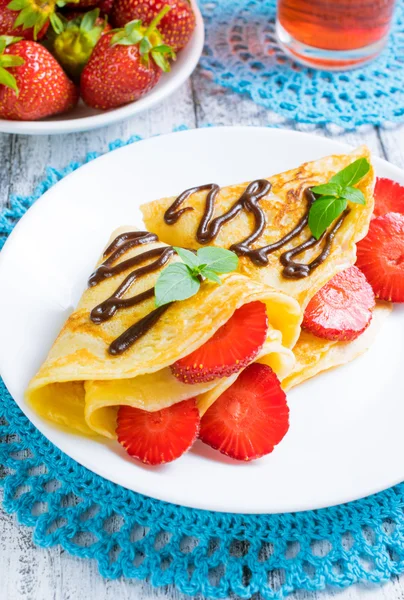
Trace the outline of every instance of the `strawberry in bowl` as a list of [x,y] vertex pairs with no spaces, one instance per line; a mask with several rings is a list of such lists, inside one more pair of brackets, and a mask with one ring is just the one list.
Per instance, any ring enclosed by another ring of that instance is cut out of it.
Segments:
[[85,103],[92,107],[105,110],[117,107],[139,99],[154,87],[160,79],[162,73],[170,70],[169,59],[174,59],[175,55],[171,48],[164,44],[157,28],[159,22],[170,9],[166,6],[150,25],[146,27],[139,21],[132,21],[123,28],[113,32],[103,35],[96,45],[89,61],[82,72],[80,86],[83,99]]
[[3,36],[0,39],[0,117],[17,120],[35,120],[64,112],[75,107],[79,96],[78,89],[65,73],[58,63],[45,47],[33,41]]
[[169,6],[170,10],[163,17],[159,25],[159,30],[166,44],[172,47],[175,52],[182,50],[188,43],[195,28],[195,16],[191,6],[188,0],[115,0],[111,15],[112,20],[115,26],[119,27],[123,27],[129,22],[133,20],[141,20],[145,25],[149,25],[156,17],[160,13],[164,6]]
[[51,20],[53,20],[55,15],[56,3],[52,2],[42,4],[33,0],[4,0],[0,0],[0,35],[9,35],[20,36],[30,40],[38,40],[44,37],[48,29]]
[[76,12],[68,13],[63,21],[62,30],[50,39],[51,50],[54,56],[70,77],[76,81],[79,81],[81,73],[90,58],[95,47],[101,36],[111,30],[110,26],[107,19],[100,17],[100,9],[97,8],[85,13],[80,13]]
[[[9,39],[19,37],[38,42],[44,50],[49,51],[62,69],[77,85],[80,102],[76,111],[77,102],[62,104],[62,109],[55,109],[52,101],[46,110],[43,106],[26,118],[23,111],[19,116],[3,109],[0,113],[0,131],[15,133],[56,133],[85,130],[120,120],[146,109],[160,101],[186,80],[196,65],[202,50],[203,40],[202,20],[197,7],[188,3],[183,11],[178,12],[178,5],[169,0],[158,4],[158,10],[146,13],[143,20],[135,16],[131,19],[112,19],[114,0],[82,0],[66,3],[61,0],[49,4],[45,9],[33,0],[0,0],[0,34]],[[0,95],[8,95],[6,88],[14,75],[12,70],[17,66],[8,58],[1,63]],[[61,85],[58,79],[53,86],[52,78],[60,71],[53,65],[43,83],[50,87],[42,91],[45,98],[48,90]],[[178,51],[183,54],[174,73],[169,72]],[[193,44],[188,44],[196,26],[196,15],[199,15],[199,28]],[[101,38],[111,30],[111,23],[119,28],[101,43]],[[93,62],[81,79],[82,72],[94,56]],[[154,93],[154,89],[161,79],[163,74],[167,74],[159,86],[159,90]],[[56,120],[55,116],[64,113],[69,113],[61,120]],[[132,55],[136,55],[135,65],[130,63]],[[116,113],[112,111],[123,107],[127,109]],[[33,121],[43,121],[37,127]],[[150,93],[150,100],[142,100]],[[142,98],[140,105],[133,104]],[[171,11],[172,17],[166,19]]]

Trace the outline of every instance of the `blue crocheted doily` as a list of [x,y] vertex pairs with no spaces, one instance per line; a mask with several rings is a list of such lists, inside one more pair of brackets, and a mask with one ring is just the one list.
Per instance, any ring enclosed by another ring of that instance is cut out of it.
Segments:
[[[245,599],[259,592],[265,600],[279,600],[298,589],[314,591],[329,585],[345,587],[358,582],[378,583],[404,571],[404,483],[363,500],[338,507],[303,513],[275,515],[237,515],[195,510],[161,502],[124,489],[95,475],[59,451],[29,422],[12,399],[0,378],[0,476],[4,491],[4,509],[17,514],[21,523],[34,527],[34,543],[44,547],[59,544],[70,553],[80,557],[97,559],[101,575],[111,579],[121,577],[147,579],[155,586],[173,584],[183,593],[223,599],[232,594]],[[43,193],[66,175],[81,165],[76,161],[61,171],[48,169],[46,178],[31,197],[13,197],[9,209],[0,214],[0,248],[18,220]],[[94,153],[87,156],[84,163],[98,156]],[[123,144],[119,141],[110,145],[110,150]],[[135,135],[129,142],[141,139]]]
[[378,59],[367,66],[357,70],[335,73],[314,70],[298,65],[285,56],[278,46],[275,34],[276,0],[201,0],[201,6],[206,26],[206,45],[200,66],[209,72],[216,83],[239,93],[247,94],[257,103],[287,119],[316,124],[334,123],[348,130],[364,124],[380,125],[385,122],[404,122],[404,0],[397,1],[395,21],[388,46]]

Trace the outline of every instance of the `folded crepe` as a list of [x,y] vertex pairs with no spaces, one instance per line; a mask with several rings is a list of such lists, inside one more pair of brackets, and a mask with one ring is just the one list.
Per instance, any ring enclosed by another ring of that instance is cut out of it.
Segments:
[[[307,224],[307,217],[311,202],[310,187],[328,182],[332,176],[359,158],[365,158],[371,163],[370,150],[363,146],[349,154],[328,156],[266,179],[220,188],[211,184],[187,190],[177,197],[163,198],[141,206],[146,226],[167,243],[196,249],[206,244],[233,249],[240,254],[239,271],[250,278],[264,283],[295,298],[299,303],[303,311],[316,292],[338,272],[354,264],[356,260],[356,243],[366,235],[374,207],[373,193],[374,181],[373,166],[357,186],[365,195],[366,205],[350,203],[345,213],[332,224],[318,243],[312,237]],[[381,324],[382,316],[388,314],[388,307],[379,308],[375,312],[375,320],[370,329],[355,342],[331,342],[303,332],[294,350],[297,360],[293,371],[285,379],[283,385],[287,389],[324,370],[351,360],[368,347]],[[213,403],[220,386],[202,393],[198,401],[205,410]],[[255,236],[261,225],[261,232]]]
[[68,319],[39,371],[30,383],[26,393],[27,402],[41,415],[61,425],[88,435],[99,434],[111,438],[115,438],[116,418],[119,405],[127,405],[150,411],[156,411],[226,384],[226,378],[192,385],[183,383],[171,375],[170,365],[200,347],[244,304],[258,300],[266,305],[269,324],[266,341],[257,359],[271,366],[282,379],[293,368],[294,358],[290,350],[299,335],[301,312],[296,300],[240,273],[222,275],[222,286],[204,281],[199,292],[189,299],[155,309],[154,286],[164,264],[180,260],[170,247],[158,241],[157,236],[128,227],[114,232],[111,242],[100,260],[76,309]]
[[[362,146],[350,154],[329,156],[313,162],[309,162],[289,171],[263,179],[216,189],[212,183],[188,190],[177,197],[164,198],[144,204],[141,208],[147,229],[156,233],[162,241],[172,245],[196,249],[206,244],[228,248],[237,245],[244,255],[240,256],[239,271],[244,274],[296,298],[303,309],[315,293],[338,272],[354,264],[356,259],[356,243],[366,235],[374,206],[373,194],[374,180],[373,166],[357,186],[365,195],[366,205],[349,203],[349,207],[342,219],[338,219],[319,242],[314,241],[306,223],[292,238],[276,248],[277,244],[307,218],[310,200],[307,192],[311,186],[327,183],[332,176],[359,158],[371,160],[369,148]],[[257,208],[261,210],[264,221],[261,234],[248,243],[248,238],[256,229],[260,216],[257,212]],[[284,253],[299,247],[310,239],[314,242],[306,249],[289,257]],[[249,197],[241,208],[235,206],[249,190]],[[223,220],[223,216],[231,210],[235,213],[233,217]],[[330,253],[322,260],[321,254],[327,247]],[[206,219],[207,204],[211,204],[211,214]],[[251,258],[247,253],[251,250],[255,251]]]

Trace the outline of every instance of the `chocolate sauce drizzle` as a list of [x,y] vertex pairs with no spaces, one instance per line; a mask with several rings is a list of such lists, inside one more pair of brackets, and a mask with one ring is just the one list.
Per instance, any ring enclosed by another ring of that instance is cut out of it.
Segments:
[[[252,214],[255,220],[252,234],[229,247],[238,255],[247,257],[257,266],[267,266],[269,254],[283,247],[301,233],[308,224],[310,207],[316,198],[309,187],[304,192],[307,205],[306,212],[294,228],[279,240],[263,247],[252,249],[251,245],[261,237],[266,226],[266,216],[258,202],[271,191],[271,185],[267,180],[259,179],[250,183],[242,194],[224,214],[212,219],[215,203],[220,187],[216,184],[210,184],[194,187],[184,191],[165,212],[164,219],[168,225],[175,224],[185,212],[195,210],[189,206],[181,208],[182,204],[196,192],[207,191],[204,212],[197,229],[196,238],[200,244],[207,244],[216,238],[223,225],[233,219],[243,210]],[[138,279],[161,268],[168,262],[175,252],[171,246],[154,248],[121,262],[115,262],[133,247],[158,241],[158,237],[153,233],[138,231],[124,233],[117,236],[104,252],[105,260],[89,278],[88,284],[91,288],[104,280],[129,270],[130,272],[111,296],[92,309],[90,317],[94,323],[99,324],[108,321],[120,310],[137,305],[155,296],[154,287],[128,298],[122,298]],[[299,245],[282,253],[279,259],[284,268],[282,272],[284,277],[297,279],[306,277],[328,257],[335,236],[349,212],[347,208],[329,230],[318,239],[311,236]],[[149,331],[171,305],[171,303],[157,308],[132,325],[110,344],[108,350],[111,355],[120,355]],[[320,245],[324,242],[322,250],[314,260],[307,264],[295,262],[294,258],[308,249]],[[154,260],[143,266],[142,265],[152,259]]]
[[[90,318],[94,323],[99,324],[112,318],[118,310],[134,306],[155,296],[154,287],[127,299],[122,297],[139,278],[159,269],[166,264],[174,253],[174,249],[170,246],[151,249],[114,265],[116,260],[133,247],[140,245],[158,241],[158,237],[153,233],[138,231],[124,233],[116,237],[104,253],[105,260],[89,278],[88,284],[91,288],[106,279],[142,264],[153,258],[157,259],[144,266],[140,266],[129,273],[117,289],[114,294],[98,305],[91,311]],[[108,350],[111,355],[120,355],[131,346],[153,326],[169,307],[171,303],[157,308],[129,328],[115,340],[111,343]]]
[[[226,213],[213,219],[215,200],[221,188],[216,184],[210,184],[194,187],[184,191],[165,212],[164,217],[165,222],[169,225],[176,223],[185,212],[195,210],[191,206],[180,208],[183,203],[193,194],[207,190],[204,211],[197,230],[196,239],[201,244],[207,244],[216,238],[223,225],[233,219],[243,210],[252,213],[254,217],[254,225],[252,233],[246,238],[230,246],[230,249],[238,255],[247,257],[257,266],[266,266],[269,262],[268,256],[275,251],[282,248],[301,233],[308,224],[310,207],[315,200],[313,192],[308,187],[304,192],[307,208],[303,216],[294,228],[279,240],[271,244],[254,249],[250,246],[260,238],[266,226],[266,216],[259,204],[260,200],[270,192],[272,186],[267,180],[259,179],[250,183],[240,197],[235,202]],[[279,259],[284,268],[282,272],[284,277],[298,279],[306,277],[325,260],[329,255],[334,238],[349,211],[348,208],[333,225],[329,231],[324,233],[318,240],[312,236],[297,246],[282,253]],[[294,262],[293,258],[310,248],[321,245],[324,240],[324,245],[322,250],[314,260],[307,264]]]

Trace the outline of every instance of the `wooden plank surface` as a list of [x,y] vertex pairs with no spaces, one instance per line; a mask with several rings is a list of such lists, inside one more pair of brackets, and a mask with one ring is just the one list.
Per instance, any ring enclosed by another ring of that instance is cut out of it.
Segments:
[[[334,138],[354,146],[363,143],[367,143],[374,153],[389,160],[400,167],[404,167],[404,128],[379,129],[366,127],[354,132],[345,133],[335,127],[320,128],[307,125],[297,126],[292,123],[284,123],[275,115],[245,98],[234,94],[215,85],[207,75],[197,71],[191,80],[162,105],[122,124],[86,133],[49,137],[12,136],[0,134],[0,207],[8,204],[11,194],[30,194],[38,182],[42,180],[48,165],[60,169],[74,160],[82,160],[89,151],[105,152],[109,143],[119,138],[125,140],[135,133],[145,137],[168,132],[182,125],[190,127],[214,125],[251,125],[255,126],[280,125]],[[154,589],[148,583],[124,580],[106,581],[101,578],[93,562],[72,557],[59,548],[41,549],[33,544],[31,530],[17,524],[14,516],[6,515],[0,508],[0,600],[183,600],[187,598],[171,588]],[[404,600],[404,578],[395,578],[384,586],[373,587],[353,586],[344,591],[334,590],[316,594],[297,592],[292,600],[327,600],[334,598],[341,600]]]

